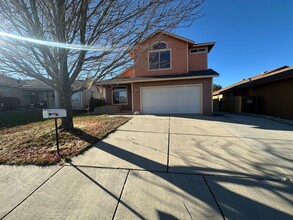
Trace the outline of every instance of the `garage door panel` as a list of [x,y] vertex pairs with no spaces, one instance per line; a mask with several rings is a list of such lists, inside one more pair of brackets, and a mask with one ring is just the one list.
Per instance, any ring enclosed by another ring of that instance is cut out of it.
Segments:
[[145,113],[156,114],[179,113],[201,113],[201,85],[189,85],[187,86],[180,86],[160,87],[142,88],[142,112]]

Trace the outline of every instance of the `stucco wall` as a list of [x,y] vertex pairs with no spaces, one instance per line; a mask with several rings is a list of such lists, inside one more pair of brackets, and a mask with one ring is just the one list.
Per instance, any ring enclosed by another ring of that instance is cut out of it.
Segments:
[[275,116],[278,117],[293,120],[293,103],[292,99],[293,93],[293,78],[289,78],[291,79],[280,80],[282,81],[277,81],[260,86],[254,88],[250,90],[252,96],[258,96],[262,97],[262,114]]
[[[256,113],[260,114],[273,116],[286,119],[293,120],[293,103],[292,99],[293,93],[293,78],[286,79],[268,83],[263,85],[256,86],[246,89],[239,90],[234,92],[225,93],[223,97],[220,110],[232,112],[236,112],[233,106],[233,100],[237,97],[241,97],[242,102],[241,108],[241,112]],[[257,107],[251,104],[251,108],[247,108],[250,106],[244,102],[249,98],[248,97],[252,97],[253,102],[257,98],[259,102]],[[257,108],[258,112],[254,112]]]
[[[188,72],[188,43],[186,42],[167,35],[157,35],[159,34],[153,36],[146,41],[141,45],[134,49],[134,72],[135,76],[145,76],[164,75],[184,73]],[[171,68],[162,70],[149,70],[149,63],[148,54],[151,49],[151,45],[156,42],[161,42],[159,41],[166,42],[171,50]]]
[[210,78],[206,78],[202,79],[188,79],[184,80],[164,81],[154,82],[134,83],[133,85],[133,89],[134,111],[138,111],[141,112],[140,105],[140,88],[143,87],[165,86],[178,85],[202,84],[202,92],[203,96],[202,105],[203,114],[210,115],[212,112],[212,79]]
[[204,70],[208,68],[207,61],[207,59],[208,53],[200,53],[190,54],[189,52],[189,71]]

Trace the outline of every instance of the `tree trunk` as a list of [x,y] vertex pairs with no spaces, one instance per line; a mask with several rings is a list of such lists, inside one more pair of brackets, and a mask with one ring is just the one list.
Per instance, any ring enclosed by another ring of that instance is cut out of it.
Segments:
[[72,109],[71,94],[71,90],[69,91],[65,90],[67,89],[62,89],[60,93],[61,104],[61,108],[62,108],[66,109],[67,115],[67,117],[66,118],[62,118],[62,125],[61,125],[63,129],[68,130],[69,130],[73,129],[73,114]]

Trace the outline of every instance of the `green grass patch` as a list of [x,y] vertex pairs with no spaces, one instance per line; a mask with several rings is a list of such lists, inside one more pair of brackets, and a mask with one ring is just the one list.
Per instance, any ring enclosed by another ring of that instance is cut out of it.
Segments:
[[[54,120],[48,120],[2,129],[0,135],[0,164],[27,165],[25,164],[46,165],[53,165],[62,162],[64,158],[71,158],[75,156],[103,138],[111,132],[129,120],[129,118],[108,116],[103,115],[101,116],[86,116],[74,117],[74,121],[75,129],[69,132],[67,131],[63,131],[59,133],[59,145],[61,158],[56,154],[55,137]],[[58,124],[62,121],[58,119]]]
[[[8,128],[15,127],[15,126],[28,124],[33,122],[37,122],[44,121],[42,114],[42,110],[40,109],[36,109],[38,110],[33,110],[13,111],[6,111],[0,112],[0,130],[4,128]],[[73,110],[73,114],[74,116],[78,116],[83,115],[87,113],[87,111],[83,110]]]
[[13,127],[16,126],[30,123],[34,122],[43,121],[42,114],[42,110],[27,110],[25,111],[6,111],[0,112],[0,129]]

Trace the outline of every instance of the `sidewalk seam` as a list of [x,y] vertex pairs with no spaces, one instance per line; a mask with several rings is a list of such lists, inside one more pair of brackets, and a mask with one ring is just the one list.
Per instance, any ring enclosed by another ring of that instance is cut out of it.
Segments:
[[122,197],[122,195],[124,191],[125,186],[129,176],[130,170],[128,170],[124,183],[120,194],[119,197],[117,204],[115,208],[114,213],[112,219],[113,220],[114,220],[115,217],[117,212],[118,208],[119,205]]
[[62,169],[63,169],[64,166],[63,166],[56,171],[46,180],[41,184],[27,196],[12,209],[1,218],[0,220],[4,219],[6,217],[17,208],[23,203],[30,197],[45,184],[54,176]]
[[[202,176],[202,175],[206,176],[231,178],[242,179],[265,180],[263,181],[287,182],[283,178],[277,177],[272,177],[253,175],[244,174],[242,175],[236,175],[230,174],[232,175],[219,174],[195,172],[185,172],[173,171],[169,172],[162,170],[151,170],[145,169],[125,168],[119,168],[96,166],[80,165],[73,165],[75,166],[77,167],[84,168],[106,169],[113,170],[135,171],[142,172],[161,173],[177,174],[182,175],[189,175]],[[74,166],[72,165],[66,164],[63,165],[67,167]]]
[[169,119],[168,130],[168,134],[167,149],[167,174],[169,171],[169,167],[170,153],[170,116]]
[[207,181],[204,175],[202,175],[203,178],[212,196],[220,212],[222,216],[223,220],[227,220],[226,219],[222,210],[217,200],[216,199],[216,198],[213,192],[212,191],[212,190]]

